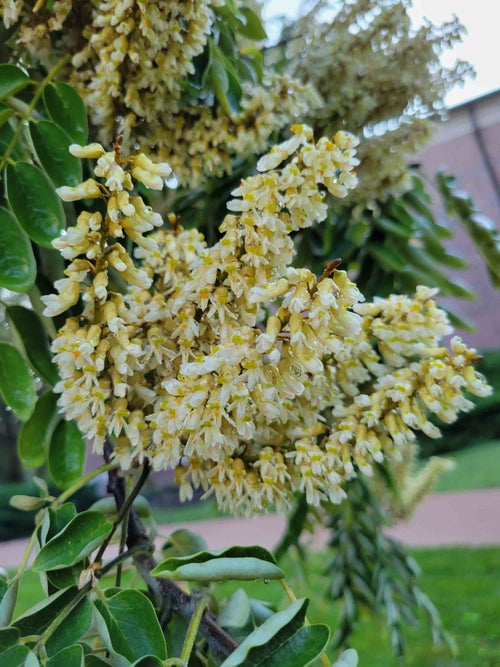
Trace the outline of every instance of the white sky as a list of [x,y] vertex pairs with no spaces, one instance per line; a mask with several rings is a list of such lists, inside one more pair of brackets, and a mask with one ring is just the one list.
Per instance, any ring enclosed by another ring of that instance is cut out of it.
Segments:
[[[468,32],[463,41],[443,58],[444,65],[450,65],[456,58],[470,61],[475,68],[477,75],[475,79],[467,81],[463,87],[454,89],[445,99],[449,107],[500,88],[500,35],[498,26],[500,21],[500,0],[413,0],[412,14],[417,25],[423,16],[427,16],[433,23],[439,24],[452,18],[453,14],[457,15]],[[268,18],[285,14],[292,17],[296,15],[303,0],[265,0],[264,16]]]

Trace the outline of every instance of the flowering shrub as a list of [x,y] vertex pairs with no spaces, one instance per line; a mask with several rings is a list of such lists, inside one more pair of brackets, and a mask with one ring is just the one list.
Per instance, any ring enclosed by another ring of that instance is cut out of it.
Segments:
[[[439,271],[419,271],[417,256],[403,270],[391,253],[393,240],[403,238],[408,252],[449,259],[438,240],[440,227],[422,211],[425,224],[400,212],[410,176],[389,138],[409,132],[413,151],[431,108],[442,95],[433,47],[425,50],[414,95],[434,85],[406,129],[403,120],[412,87],[402,80],[386,111],[375,93],[386,74],[371,74],[360,100],[351,96],[355,59],[346,55],[353,33],[341,25],[365,26],[378,48],[367,49],[363,30],[357,42],[364,63],[383,64],[391,49],[373,38],[373,27],[403,28],[401,62],[407,62],[425,35],[433,33],[432,47],[455,41],[459,28],[409,36],[404,2],[385,0],[379,13],[371,0],[348,4],[324,30],[316,9],[311,23],[321,36],[321,54],[330,54],[333,31],[345,66],[342,114],[314,54],[303,58],[311,37],[286,27],[278,46],[262,47],[266,34],[254,4],[226,0],[191,2],[94,2],[2,0],[5,61],[0,66],[0,172],[3,184],[0,211],[0,288],[7,323],[0,346],[0,388],[4,401],[22,423],[17,450],[25,468],[46,468],[62,494],[52,497],[44,480],[35,476],[39,497],[14,496],[14,507],[38,511],[32,538],[15,574],[0,577],[0,664],[78,667],[82,665],[306,665],[317,659],[326,667],[329,628],[306,621],[307,599],[296,599],[274,555],[257,545],[210,552],[199,538],[186,532],[156,559],[152,537],[138,515],[145,508],[137,497],[152,470],[173,469],[181,499],[190,499],[197,488],[234,515],[302,509],[288,544],[294,543],[309,511],[342,529],[342,507],[355,508],[360,545],[379,538],[383,519],[365,520],[383,471],[404,466],[420,432],[438,438],[438,422],[450,423],[472,407],[468,394],[485,395],[490,389],[474,367],[479,355],[455,337],[443,344],[452,327],[434,299],[443,280]],[[207,584],[231,579],[279,581],[291,604],[277,613],[240,593],[225,606],[201,592]],[[343,211],[337,229],[346,236],[317,272],[304,255],[305,242],[324,227],[324,249],[331,250],[332,211]],[[39,574],[47,597],[20,617],[16,610],[17,591],[34,549],[33,570]],[[104,471],[113,505],[104,500],[79,513],[69,498]],[[370,123],[389,121],[394,115],[399,129],[378,142],[366,140]],[[132,563],[148,589],[122,581],[123,565]],[[103,466],[84,473],[87,445],[104,458]],[[423,600],[412,573],[406,614]],[[358,581],[379,567],[364,548]],[[346,642],[353,619],[343,614],[338,645]],[[356,665],[356,653],[350,648],[333,665]],[[330,590],[333,597],[355,598],[347,584]],[[236,607],[243,621],[236,630],[226,619]],[[497,254],[486,233],[487,261],[494,265]],[[391,546],[403,575],[410,562]],[[396,628],[399,610],[392,606],[389,621]],[[426,602],[435,630],[437,616],[430,602]],[[355,282],[370,286],[366,300]],[[404,287],[398,295],[387,287],[396,283]],[[389,78],[400,76],[402,69],[391,67]],[[393,219],[384,218],[384,207],[396,212]],[[365,258],[355,265],[353,248]],[[399,588],[390,575],[384,585]]]

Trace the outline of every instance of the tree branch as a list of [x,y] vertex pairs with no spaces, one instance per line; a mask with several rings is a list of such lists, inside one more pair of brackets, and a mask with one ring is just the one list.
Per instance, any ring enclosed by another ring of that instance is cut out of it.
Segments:
[[[126,543],[129,550],[144,547],[133,555],[134,562],[138,570],[157,600],[160,607],[166,608],[168,616],[173,612],[177,612],[185,619],[189,621],[195,611],[197,605],[193,597],[185,592],[173,582],[151,576],[151,571],[158,564],[153,555],[154,547],[150,541],[135,510],[132,505],[129,512]],[[217,624],[216,619],[210,611],[206,610],[201,619],[199,631],[207,642],[211,651],[215,656],[226,657],[235,650],[239,644]],[[108,472],[108,492],[113,494],[119,513],[126,501],[125,480],[119,469],[115,468]],[[106,441],[104,448],[104,457],[107,463],[111,461],[113,450],[111,442]]]

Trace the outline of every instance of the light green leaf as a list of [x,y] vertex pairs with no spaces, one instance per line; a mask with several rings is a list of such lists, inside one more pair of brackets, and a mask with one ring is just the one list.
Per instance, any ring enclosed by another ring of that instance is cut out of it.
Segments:
[[295,634],[303,624],[308,603],[307,599],[299,599],[284,610],[273,615],[246,638],[221,665],[221,667],[255,667],[259,665],[265,665],[267,660],[284,642]]
[[38,315],[32,310],[17,305],[7,307],[7,313],[20,336],[27,356],[34,369],[47,384],[54,385],[59,379],[57,368],[52,361],[52,355],[50,351],[49,340],[43,324]]
[[123,657],[131,663],[147,656],[153,655],[161,660],[165,660],[167,656],[165,639],[162,630],[151,602],[139,590],[127,589],[119,592],[106,600],[96,599],[95,604],[99,619],[98,628],[106,630],[103,637],[109,651]]
[[243,16],[238,30],[241,34],[250,39],[260,41],[267,38],[267,34],[259,15],[254,11],[248,7],[240,7],[238,10],[238,16]]
[[54,122],[46,120],[30,123],[30,133],[39,160],[48,175],[56,186],[75,186],[82,182],[82,170],[81,161],[70,154],[68,149],[70,144],[74,143],[66,132]]
[[84,439],[74,421],[67,421],[63,420],[58,424],[53,433],[49,448],[48,457],[49,471],[53,480],[60,488],[64,489],[68,488],[80,478],[83,472],[85,462],[86,444]]
[[177,581],[197,581],[201,582],[231,580],[280,579],[284,577],[284,573],[277,565],[271,553],[259,546],[252,546],[248,547],[231,547],[225,550],[216,552],[203,551],[190,556],[175,558],[168,558],[160,563],[152,570],[151,575]]
[[251,615],[251,609],[249,599],[245,591],[240,588],[235,591],[218,617],[218,623],[224,628],[243,628],[248,622]]
[[6,403],[14,412],[20,420],[25,421],[30,417],[34,409],[36,400],[36,390],[34,380],[30,370],[25,360],[19,351],[14,347],[8,343],[0,342],[0,391]]
[[65,227],[65,218],[62,204],[47,176],[36,166],[27,162],[18,162],[7,166],[6,174],[6,184],[7,196],[10,206],[16,217],[30,238],[41,246],[52,248],[51,243]]
[[16,603],[19,584],[19,580],[16,576],[4,591],[0,603],[0,626],[8,626],[11,621]]
[[332,665],[332,667],[357,667],[358,663],[358,656],[357,652],[353,649],[346,649],[340,656]]
[[36,557],[31,569],[37,572],[41,572],[53,569],[59,569],[73,565],[89,555],[100,545],[111,529],[111,525],[100,512],[87,511],[77,515],[63,530],[45,544]]
[[168,539],[162,547],[162,554],[168,558],[188,556],[203,551],[207,549],[207,544],[203,537],[187,529],[180,529],[173,532],[169,535]]
[[88,124],[86,111],[84,103],[77,91],[69,85],[63,82],[59,82],[46,87],[43,97],[47,111],[52,120],[60,126],[69,136],[73,142],[83,145],[87,143],[88,139]]
[[21,69],[16,66],[11,64],[4,63],[0,65],[0,100],[13,95],[14,95],[30,83],[30,79]]
[[13,215],[6,208],[0,208],[0,286],[16,292],[27,292],[33,285],[36,278],[36,263],[28,236]]
[[60,418],[57,411],[57,398],[50,390],[39,397],[31,416],[24,424],[19,434],[18,443],[18,453],[25,468],[41,467],[47,459],[49,446],[55,426]]
[[84,663],[84,657],[82,645],[77,644],[72,646],[68,646],[64,648],[47,661],[47,667],[83,667]]
[[13,109],[3,104],[0,104],[0,127],[6,123],[14,114],[15,113]]

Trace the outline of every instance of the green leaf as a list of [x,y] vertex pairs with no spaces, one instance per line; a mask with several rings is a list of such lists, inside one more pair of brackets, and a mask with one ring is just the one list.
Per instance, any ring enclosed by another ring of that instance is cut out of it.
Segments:
[[87,632],[92,622],[92,606],[88,598],[84,598],[68,611],[67,607],[72,603],[78,591],[77,586],[72,587],[58,592],[41,601],[16,620],[14,626],[18,628],[23,636],[40,634],[45,631],[54,619],[61,613],[64,617],[57,629],[46,641],[45,645],[48,655],[55,655],[64,648],[73,644],[79,640],[81,636]]
[[274,558],[271,553],[259,546],[252,546],[248,547],[233,547],[217,552],[204,551],[190,556],[175,558],[168,558],[160,563],[152,570],[151,575],[177,581],[197,581],[202,582],[231,580],[280,579],[284,577],[283,571],[277,566]]
[[47,661],[47,667],[83,667],[84,663],[84,657],[82,645],[78,644],[64,648]]
[[14,114],[15,113],[13,109],[1,103],[0,108],[0,127],[6,123]]
[[82,99],[75,89],[63,82],[59,82],[46,87],[43,97],[47,111],[52,120],[60,126],[69,136],[73,142],[83,145],[87,143],[88,139],[88,126],[87,115],[84,103]]
[[33,285],[36,278],[36,263],[29,239],[21,226],[11,213],[6,208],[0,208],[0,286],[16,292],[27,292]]
[[50,390],[38,398],[34,411],[31,416],[24,424],[19,434],[18,443],[18,452],[24,467],[28,468],[39,467],[43,465],[47,459],[49,446],[54,428],[60,417],[57,411],[57,398]]
[[25,645],[18,644],[10,647],[0,654],[0,664],[10,667],[26,667],[27,663],[27,656],[31,653]]
[[[93,617],[92,609],[92,605],[88,597],[84,597],[80,602],[67,613],[55,632],[49,638],[46,643],[46,648],[48,655],[57,655],[66,648],[77,642],[81,637],[87,633],[91,626]],[[68,661],[68,663],[60,662],[61,667],[72,664]],[[76,588],[73,588],[74,591],[73,598],[76,594]]]
[[30,238],[41,246],[52,248],[51,243],[65,227],[65,218],[62,203],[55,192],[52,184],[46,175],[36,166],[27,162],[19,162],[7,166],[6,174],[6,186],[7,196],[10,206],[16,217]]
[[[149,655],[142,658],[133,663],[131,667],[164,667],[166,663],[153,655]],[[184,665],[183,660],[178,663]]]
[[179,529],[170,534],[169,538],[162,547],[162,554],[169,558],[187,556],[203,551],[207,549],[207,544],[203,537],[187,529]]
[[14,65],[4,63],[0,65],[0,100],[10,96],[14,95],[30,83],[29,77],[19,68]]
[[12,627],[0,627],[0,653],[4,651],[8,648],[16,644],[20,637],[20,633],[18,628]]
[[19,580],[16,576],[8,587],[3,593],[0,604],[0,626],[8,626],[12,618],[17,599],[17,596],[19,584]]
[[257,663],[267,667],[297,667],[304,667],[309,664],[319,656],[324,650],[329,640],[330,632],[328,626],[322,624],[318,624],[300,628],[293,636],[288,639],[271,655],[265,658],[265,662]]
[[138,590],[128,589],[119,592],[108,599],[97,599],[94,604],[98,613],[97,625],[109,651],[113,654],[121,656],[131,663],[147,656],[153,655],[161,660],[165,660],[167,656],[165,639],[153,606],[146,596]]
[[55,429],[50,443],[48,457],[49,471],[53,480],[60,488],[64,489],[68,488],[82,476],[85,462],[86,446],[85,441],[78,428],[77,424],[73,421],[68,421],[62,420]]
[[284,610],[273,615],[246,638],[222,664],[221,667],[255,667],[259,665],[267,665],[266,660],[285,642],[296,633],[303,624],[308,603],[307,599],[299,599]]
[[241,21],[238,30],[241,34],[253,40],[261,41],[268,37],[260,17],[257,13],[248,7],[238,8],[238,16],[245,17]]
[[367,250],[372,257],[380,264],[382,268],[398,272],[405,272],[408,268],[408,264],[404,257],[397,251],[387,245],[369,243],[367,246]]
[[249,599],[245,591],[240,588],[235,591],[218,617],[218,623],[224,628],[241,628],[247,625],[251,615],[251,609]]
[[401,221],[394,220],[383,215],[373,217],[373,222],[374,226],[383,230],[389,234],[398,236],[407,239],[411,238],[413,232],[412,227],[401,223]]
[[56,186],[75,186],[82,182],[82,170],[81,161],[69,153],[69,144],[74,143],[66,132],[54,122],[46,120],[35,122],[30,122],[30,132],[34,147],[39,160],[48,175]]
[[77,515],[63,530],[45,544],[36,557],[31,569],[37,572],[41,572],[53,569],[59,569],[73,565],[89,555],[100,545],[111,529],[111,525],[100,512],[87,511]]
[[7,307],[7,313],[20,336],[27,356],[34,369],[47,384],[55,385],[59,378],[57,367],[53,364],[50,349],[49,340],[42,322],[37,313],[32,310],[17,305]]
[[36,390],[34,380],[30,370],[25,360],[19,351],[13,346],[8,343],[0,342],[0,391],[6,403],[14,412],[21,421],[26,421],[31,415],[34,409],[36,400]]
[[358,663],[358,657],[357,652],[353,649],[346,649],[340,656],[332,665],[332,667],[357,667]]

